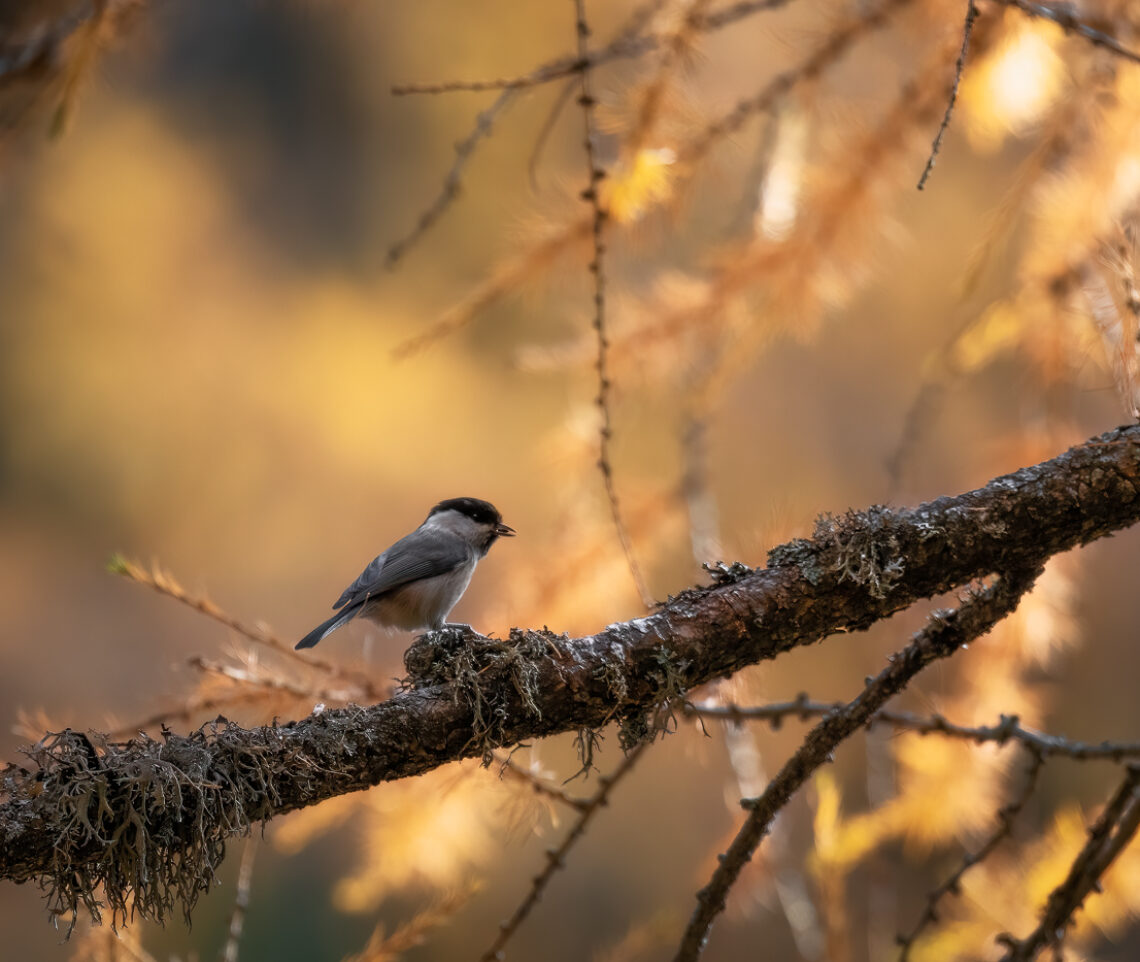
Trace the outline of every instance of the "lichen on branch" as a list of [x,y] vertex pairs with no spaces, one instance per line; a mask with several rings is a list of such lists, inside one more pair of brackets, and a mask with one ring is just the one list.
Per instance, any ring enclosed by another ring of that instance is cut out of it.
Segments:
[[43,885],[52,911],[72,915],[83,905],[97,914],[101,898],[117,921],[134,914],[163,920],[177,907],[187,913],[212,881],[229,838],[248,834],[254,823],[385,781],[417,775],[461,758],[484,756],[490,748],[563,732],[593,731],[618,718],[626,730],[699,685],[838,632],[845,637],[925,598],[952,591],[994,572],[1033,571],[1057,554],[1140,521],[1140,425],[1103,435],[1041,464],[996,479],[976,490],[909,509],[876,508],[822,523],[816,538],[796,541],[772,551],[767,569],[718,568],[712,585],[687,589],[650,614],[579,638],[515,629],[508,639],[427,637],[409,653],[410,686],[374,706],[321,710],[290,724],[244,729],[221,719],[189,735],[140,736],[123,744],[70,731],[47,737],[27,752],[29,763],[0,770],[0,878]]

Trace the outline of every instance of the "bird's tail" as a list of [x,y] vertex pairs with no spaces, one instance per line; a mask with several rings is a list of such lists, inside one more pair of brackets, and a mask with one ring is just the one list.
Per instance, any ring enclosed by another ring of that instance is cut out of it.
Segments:
[[358,611],[358,607],[349,607],[339,612],[315,628],[310,632],[295,645],[296,650],[309,648],[313,647],[329,634],[337,629],[350,620]]

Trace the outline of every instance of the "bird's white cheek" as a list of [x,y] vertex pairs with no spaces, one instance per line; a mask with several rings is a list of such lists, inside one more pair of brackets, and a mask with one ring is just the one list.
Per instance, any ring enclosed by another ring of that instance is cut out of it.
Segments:
[[440,627],[469,584],[473,570],[473,566],[467,568],[405,586],[389,593],[368,607],[363,616],[382,625],[405,630]]

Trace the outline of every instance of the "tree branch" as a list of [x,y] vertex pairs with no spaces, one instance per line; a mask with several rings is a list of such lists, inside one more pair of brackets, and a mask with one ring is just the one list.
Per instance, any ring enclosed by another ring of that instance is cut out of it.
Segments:
[[1140,767],[1128,766],[1123,781],[1090,831],[1087,842],[1075,858],[1065,879],[1049,895],[1039,926],[1022,941],[1005,934],[997,939],[1007,950],[1002,962],[1026,962],[1035,958],[1042,949],[1059,944],[1087,896],[1099,890],[1100,880],[1111,864],[1131,841],[1140,826]]
[[725,909],[728,892],[770,828],[774,818],[811,774],[831,759],[834,749],[853,732],[864,726],[890,697],[902,690],[912,677],[933,661],[950,656],[962,646],[988,632],[999,621],[1015,609],[1022,596],[1030,589],[1040,569],[1023,569],[1002,577],[996,584],[967,600],[958,610],[935,613],[907,647],[889,659],[889,664],[856,698],[820,721],[759,797],[741,802],[750,812],[708,883],[697,895],[697,906],[681,940],[674,962],[693,962],[700,957],[715,918]]
[[408,777],[465,757],[488,757],[493,747],[621,720],[628,733],[648,728],[655,709],[695,686],[829,635],[861,630],[918,600],[956,589],[987,573],[1032,570],[1054,555],[1140,521],[1140,425],[1103,435],[1040,465],[1019,470],[968,493],[908,509],[877,508],[818,521],[813,540],[796,540],[771,551],[767,570],[734,565],[713,570],[714,585],[684,591],[654,613],[574,640],[544,631],[514,630],[506,641],[444,631],[423,638],[408,651],[409,688],[378,705],[322,711],[292,723],[245,730],[223,719],[186,737],[167,732],[117,745],[69,731],[49,737],[27,752],[32,764],[0,770],[0,878],[46,886],[52,911],[73,912],[81,903],[98,914],[97,886],[111,911],[163,918],[179,905],[187,912],[211,882],[228,838],[250,832],[250,824],[384,781]]

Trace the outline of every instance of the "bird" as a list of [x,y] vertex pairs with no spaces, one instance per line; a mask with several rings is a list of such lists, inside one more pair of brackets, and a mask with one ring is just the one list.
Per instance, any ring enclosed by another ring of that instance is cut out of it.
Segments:
[[503,523],[501,513],[489,502],[478,498],[464,497],[442,500],[432,508],[424,522],[371,561],[357,579],[345,589],[333,607],[338,613],[309,632],[294,647],[307,650],[358,615],[386,628],[408,630],[444,628],[448,614],[465,592],[476,566],[499,537],[515,537],[515,530]]

